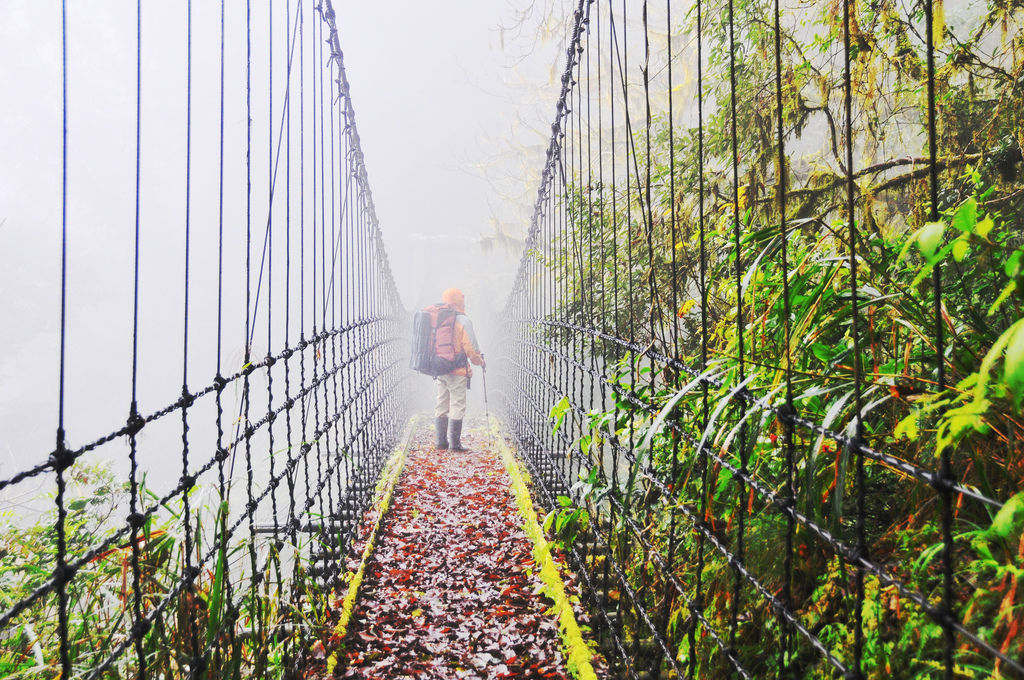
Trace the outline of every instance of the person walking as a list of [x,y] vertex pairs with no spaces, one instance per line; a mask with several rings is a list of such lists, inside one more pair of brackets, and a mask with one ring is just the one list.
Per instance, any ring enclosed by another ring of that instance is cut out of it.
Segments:
[[472,374],[471,362],[485,370],[486,364],[475,335],[471,321],[465,312],[465,298],[462,292],[455,288],[448,288],[442,295],[443,302],[456,310],[455,325],[453,339],[457,367],[449,373],[438,376],[435,380],[437,387],[437,399],[435,409],[435,425],[437,437],[437,448],[441,450],[466,451],[461,442],[462,425],[466,410],[467,392]]

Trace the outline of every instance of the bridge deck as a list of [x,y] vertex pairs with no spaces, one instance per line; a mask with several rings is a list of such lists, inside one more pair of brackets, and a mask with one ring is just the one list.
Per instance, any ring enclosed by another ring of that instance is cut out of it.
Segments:
[[463,437],[469,452],[435,451],[431,425],[422,419],[412,438],[408,458],[364,572],[365,576],[346,636],[337,648],[335,678],[570,678],[559,635],[559,623],[552,611],[552,601],[543,594],[533,543],[527,534],[511,488],[511,478],[497,449],[497,441],[480,419]]

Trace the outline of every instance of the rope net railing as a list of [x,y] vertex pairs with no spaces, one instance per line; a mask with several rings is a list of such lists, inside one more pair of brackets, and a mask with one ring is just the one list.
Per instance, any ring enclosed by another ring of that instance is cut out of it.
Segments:
[[[0,493],[8,497],[33,484],[54,489],[52,508],[37,533],[23,532],[0,553],[0,665],[6,677],[157,678],[294,677],[327,619],[347,547],[404,424],[408,410],[406,318],[385,252],[362,153],[331,0],[202,5],[188,1],[177,8],[182,32],[151,20],[153,9],[136,2],[128,34],[114,34],[134,56],[134,126],[107,145],[133,145],[134,196],[132,308],[120,310],[131,318],[130,385],[92,385],[97,400],[123,392],[126,417],[87,442],[67,423],[82,421],[89,404],[66,404],[78,344],[91,342],[74,328],[75,268],[90,226],[75,222],[69,203],[82,179],[75,163],[77,120],[109,102],[77,95],[67,48],[90,30],[86,18],[62,4],[63,155],[61,248],[59,394],[55,447],[25,469],[0,481]],[[170,135],[181,133],[172,145],[178,155],[157,160],[181,170],[180,196],[145,171]],[[181,290],[181,305],[172,307],[140,281],[153,269],[170,272],[158,288]],[[179,129],[145,97],[177,101],[187,113]],[[180,320],[174,339],[146,331],[155,316]],[[165,239],[170,229],[178,245],[164,257],[152,258],[145,241]],[[170,372],[174,389],[157,395],[143,383]],[[182,89],[170,93],[161,68],[180,70]],[[165,49],[171,43],[182,57],[153,59],[150,45]],[[157,213],[166,205],[178,207],[170,220]],[[19,554],[35,544],[40,554]]]
[[603,645],[621,677],[1024,677],[1020,573],[1024,542],[1020,419],[1022,398],[1021,219],[1019,53],[1002,47],[1018,40],[1019,13],[993,2],[955,8],[933,0],[913,3],[696,0],[687,3],[581,0],[574,15],[562,86],[525,254],[503,315],[505,343],[497,369],[507,419],[550,514],[549,521],[579,569]]

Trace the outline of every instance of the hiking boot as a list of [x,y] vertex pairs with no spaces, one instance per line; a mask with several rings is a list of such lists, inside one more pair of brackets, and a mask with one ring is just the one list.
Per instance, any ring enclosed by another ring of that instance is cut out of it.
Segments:
[[449,421],[447,416],[436,417],[435,425],[436,433],[436,448],[439,450],[445,450],[449,448],[449,443],[447,437],[447,433]]
[[469,450],[461,445],[461,435],[463,420],[450,420],[450,445],[449,450],[453,451],[462,452],[468,451]]

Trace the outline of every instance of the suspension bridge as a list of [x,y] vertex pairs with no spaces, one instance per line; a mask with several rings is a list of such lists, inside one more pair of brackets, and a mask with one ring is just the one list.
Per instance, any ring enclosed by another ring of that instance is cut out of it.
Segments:
[[[188,0],[183,56],[184,137],[166,147],[143,102],[150,83],[142,55],[150,35],[137,2],[134,35],[117,36],[136,53],[134,126],[119,132],[134,154],[131,243],[131,323],[117,360],[131,387],[118,420],[87,424],[65,405],[78,352],[69,246],[86,227],[73,221],[75,114],[97,104],[68,96],[75,25],[62,8],[60,231],[56,356],[54,445],[0,480],[0,499],[37,485],[54,493],[41,530],[16,532],[0,553],[0,669],[18,678],[404,677],[413,671],[433,677],[798,678],[1024,678],[1024,506],[1019,419],[1024,390],[1021,238],[1019,9],[1000,4],[963,10],[940,3],[695,0],[685,3],[582,0],[572,9],[555,114],[519,270],[499,320],[501,347],[488,352],[494,420],[477,419],[465,456],[434,451],[417,419],[408,354],[411,319],[395,284],[370,186],[333,3],[298,0],[201,10]],[[175,150],[176,195],[142,169],[152,147]],[[147,221],[143,205],[151,193],[179,203],[178,215]],[[180,256],[147,268],[146,249],[170,235]],[[489,592],[500,602],[501,626],[464,602]],[[393,604],[412,589],[406,623],[416,634],[394,630]],[[503,643],[546,630],[530,654]],[[215,121],[213,140],[194,131],[199,116]],[[202,103],[192,84],[201,72],[210,80]],[[94,455],[120,461],[110,472],[93,467]],[[173,332],[147,333],[154,315]],[[178,289],[173,307],[154,291]],[[457,574],[457,589],[436,575]],[[446,634],[425,630],[435,618]]]

